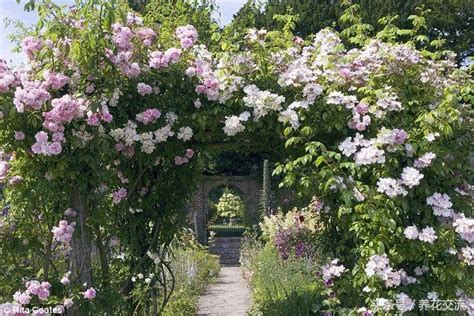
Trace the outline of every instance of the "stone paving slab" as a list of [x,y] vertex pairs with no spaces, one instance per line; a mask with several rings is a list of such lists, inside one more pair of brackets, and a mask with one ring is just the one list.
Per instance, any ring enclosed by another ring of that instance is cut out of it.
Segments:
[[204,294],[200,297],[198,311],[197,315],[200,316],[229,316],[240,316],[247,315],[247,312],[250,306],[250,291],[246,282],[242,276],[240,266],[222,266],[215,284],[210,285],[206,290]]

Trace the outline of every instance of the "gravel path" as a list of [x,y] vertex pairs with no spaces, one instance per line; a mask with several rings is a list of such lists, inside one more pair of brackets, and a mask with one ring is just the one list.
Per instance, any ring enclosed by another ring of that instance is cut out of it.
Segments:
[[250,305],[250,292],[246,282],[242,277],[240,267],[230,266],[222,266],[216,283],[210,285],[199,301],[198,316],[211,315],[228,315],[239,316],[246,315]]

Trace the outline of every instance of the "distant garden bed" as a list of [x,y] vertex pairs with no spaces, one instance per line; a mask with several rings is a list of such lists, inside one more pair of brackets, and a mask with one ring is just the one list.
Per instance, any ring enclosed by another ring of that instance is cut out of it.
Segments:
[[210,237],[212,231],[215,237],[241,237],[243,234],[248,228],[247,226],[239,224],[237,225],[230,225],[232,226],[221,224],[217,224],[215,225],[210,225],[208,228],[208,233]]

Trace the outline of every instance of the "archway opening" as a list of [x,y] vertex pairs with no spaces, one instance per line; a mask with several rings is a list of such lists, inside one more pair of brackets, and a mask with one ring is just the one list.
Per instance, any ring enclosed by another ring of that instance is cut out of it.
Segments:
[[241,236],[249,225],[248,206],[246,202],[246,197],[244,192],[236,186],[229,184],[222,184],[212,188],[208,195],[207,214],[207,220],[208,231],[210,235],[220,237]]

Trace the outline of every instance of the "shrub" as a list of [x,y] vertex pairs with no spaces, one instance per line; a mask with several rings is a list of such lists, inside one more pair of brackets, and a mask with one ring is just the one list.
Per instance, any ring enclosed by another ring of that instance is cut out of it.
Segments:
[[316,266],[311,257],[299,258],[292,255],[286,260],[281,259],[279,253],[272,244],[264,244],[252,239],[246,239],[242,245],[241,260],[244,275],[249,282],[251,287],[253,304],[252,312],[256,314],[267,315],[316,315],[321,309],[323,298],[324,287],[315,281]]
[[244,205],[242,199],[237,195],[229,191],[224,191],[223,195],[220,198],[216,205],[217,213],[220,217],[232,219],[238,218],[242,218],[244,214]]
[[220,268],[218,257],[214,255],[209,254],[207,250],[196,244],[192,247],[179,248],[174,253],[174,258],[171,264],[171,268],[176,277],[176,283],[175,290],[164,310],[163,315],[167,315],[171,316],[178,315],[192,315],[196,314],[196,308],[199,297],[204,291],[208,284],[214,281]]

